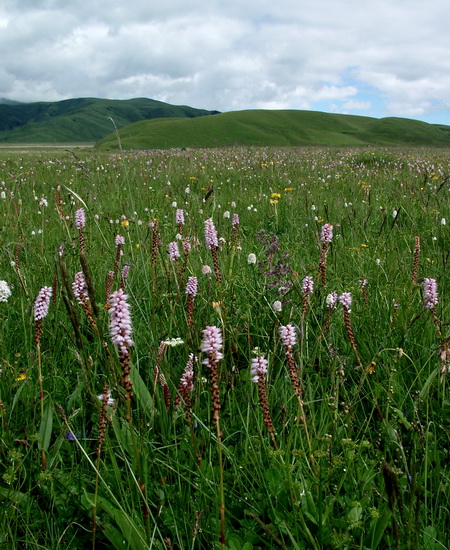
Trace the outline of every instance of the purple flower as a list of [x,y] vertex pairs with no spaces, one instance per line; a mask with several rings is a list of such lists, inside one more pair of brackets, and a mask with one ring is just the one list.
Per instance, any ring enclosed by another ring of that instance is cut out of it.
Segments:
[[252,380],[256,384],[259,380],[259,376],[263,376],[267,373],[268,369],[268,360],[261,356],[260,357],[256,357],[252,359],[251,364],[251,368],[250,372],[253,377]]
[[82,230],[84,228],[86,221],[84,208],[80,208],[76,210],[75,215],[75,223],[78,230]]
[[313,277],[309,276],[307,276],[303,279],[302,284],[302,288],[303,294],[307,295],[311,295],[313,292],[314,288],[314,284]]
[[186,287],[185,293],[194,297],[197,295],[198,288],[198,284],[197,277],[191,275],[188,279]]
[[124,281],[128,278],[130,270],[130,264],[127,263],[123,265],[121,276]]
[[185,237],[183,240],[183,249],[185,254],[189,254],[191,251],[191,246],[189,237]]
[[125,240],[123,236],[119,235],[117,235],[115,239],[115,243],[117,248],[120,244],[120,246],[125,244]]
[[435,307],[438,303],[437,283],[435,279],[431,278],[424,278],[424,304],[426,308],[431,309]]
[[324,243],[329,243],[332,241],[333,235],[333,225],[329,224],[325,224],[322,228],[321,233],[321,241]]
[[134,344],[131,338],[132,328],[128,302],[127,303],[128,296],[123,289],[119,289],[111,294],[109,301],[110,307],[109,311],[110,317],[110,333],[112,341],[123,354],[128,354],[128,348]]
[[176,212],[176,223],[179,225],[184,225],[185,221],[184,216],[184,210],[182,209],[177,209]]
[[34,318],[36,322],[42,319],[47,316],[50,303],[51,296],[53,291],[51,287],[46,286],[41,289],[35,301],[34,306]]
[[239,217],[237,213],[234,213],[233,215],[232,222],[232,226],[238,226],[239,224]]
[[335,307],[338,300],[338,297],[337,292],[333,291],[333,292],[327,295],[326,300],[326,304],[328,308],[332,309]]
[[72,283],[72,287],[74,295],[78,303],[82,306],[83,302],[88,300],[88,296],[86,288],[86,283],[82,272],[77,272],[75,275],[74,282]]
[[192,392],[194,388],[193,382],[194,378],[194,370],[193,366],[195,358],[194,354],[190,352],[189,358],[187,363],[180,381],[180,385],[188,392]]
[[210,218],[205,221],[205,239],[207,248],[211,250],[218,248],[218,235],[213,222],[212,218]]
[[342,306],[350,311],[350,308],[352,304],[352,297],[350,292],[343,292],[339,297],[339,301],[342,305]]
[[210,360],[212,359],[215,362],[223,358],[223,354],[221,353],[222,345],[223,345],[222,336],[220,328],[213,326],[208,326],[202,331],[203,335],[203,339],[201,345],[201,351],[207,353],[209,357],[202,362],[209,367],[211,364]]
[[180,258],[180,251],[179,253],[178,243],[175,241],[169,243],[169,258],[171,262],[178,261],[176,260]]
[[280,327],[279,332],[281,338],[285,347],[288,348],[292,348],[296,343],[296,331],[294,326],[289,324],[290,325],[282,326]]

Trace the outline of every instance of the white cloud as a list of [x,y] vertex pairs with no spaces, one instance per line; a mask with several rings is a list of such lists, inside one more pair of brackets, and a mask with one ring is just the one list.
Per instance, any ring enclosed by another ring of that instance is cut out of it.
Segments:
[[148,97],[172,103],[221,110],[253,108],[283,108],[332,110],[377,116],[408,116],[426,119],[440,112],[441,121],[450,124],[450,37],[447,31],[448,0],[376,0],[305,0],[301,3],[296,0],[247,0],[176,0],[155,3],[144,0],[100,0],[88,2],[80,0],[4,0],[0,9],[0,49],[2,56],[0,75],[0,96],[25,101],[52,100],[85,96],[117,98]]

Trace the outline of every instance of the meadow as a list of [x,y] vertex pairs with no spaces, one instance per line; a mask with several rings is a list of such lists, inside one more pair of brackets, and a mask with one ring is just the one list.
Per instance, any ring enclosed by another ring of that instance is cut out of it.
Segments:
[[0,153],[0,438],[0,548],[11,549],[264,549],[448,549],[450,402],[448,394],[450,292],[450,160],[445,149],[331,148],[273,148],[263,147],[124,152],[58,151]]

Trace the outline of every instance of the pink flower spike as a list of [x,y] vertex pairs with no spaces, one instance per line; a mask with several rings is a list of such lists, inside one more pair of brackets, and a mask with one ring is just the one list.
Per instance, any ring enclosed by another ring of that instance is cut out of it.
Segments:
[[325,224],[322,228],[321,233],[321,241],[324,243],[329,243],[332,241],[333,235],[333,225],[329,224]]
[[290,325],[282,326],[280,327],[279,332],[281,338],[283,343],[286,348],[293,348],[293,347],[296,343],[296,331],[294,326],[289,324]]
[[259,381],[259,377],[263,376],[267,373],[268,369],[268,360],[261,356],[252,359],[251,364],[251,368],[250,372],[253,377],[252,380],[255,384]]
[[232,226],[238,226],[239,224],[239,217],[237,213],[234,213],[233,215],[232,222]]
[[185,221],[184,214],[184,210],[182,209],[177,209],[176,212],[176,224],[180,225],[184,225]]
[[207,248],[212,250],[218,248],[218,235],[213,222],[212,218],[210,218],[205,221],[205,239]]
[[125,244],[125,240],[123,236],[119,235],[117,235],[115,239],[115,241],[116,247],[120,245],[124,245]]
[[342,305],[342,306],[350,311],[350,308],[352,304],[352,297],[350,292],[343,292],[339,297],[339,301]]
[[128,355],[128,348],[132,346],[133,342],[131,338],[132,328],[128,302],[128,296],[123,289],[119,289],[111,294],[109,301],[110,307],[109,311],[110,317],[110,321],[109,325],[111,338],[114,345],[124,354]]
[[314,282],[313,277],[309,276],[307,276],[303,279],[302,284],[302,288],[303,294],[310,295],[313,293],[314,287]]
[[222,345],[223,345],[222,336],[220,328],[213,326],[208,326],[202,331],[203,335],[203,339],[201,345],[201,351],[208,354],[209,357],[202,363],[208,366],[211,366],[211,360],[215,362],[223,358],[223,354],[221,353]]
[[194,297],[197,295],[198,289],[198,282],[197,277],[191,275],[188,279],[186,287],[185,293]]
[[180,258],[180,254],[178,246],[178,243],[175,241],[169,243],[169,258],[171,262],[173,262]]
[[74,295],[78,303],[82,306],[83,302],[89,300],[87,292],[87,288],[83,273],[84,272],[77,272],[75,275],[74,282],[72,283],[72,287]]
[[78,230],[82,230],[84,228],[86,221],[84,208],[80,208],[76,210],[75,217],[75,223]]
[[40,291],[35,301],[34,306],[34,320],[38,321],[42,319],[47,316],[52,295],[52,287],[44,286]]
[[429,309],[434,308],[438,303],[437,283],[435,279],[431,278],[424,278],[424,306]]

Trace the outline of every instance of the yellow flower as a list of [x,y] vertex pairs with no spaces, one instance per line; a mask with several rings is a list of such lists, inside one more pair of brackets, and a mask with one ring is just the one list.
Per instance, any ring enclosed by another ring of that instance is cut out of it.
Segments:
[[18,381],[22,381],[26,379],[27,377],[25,373],[20,373],[18,377],[15,379]]
[[286,192],[288,192],[293,191],[293,187],[285,187],[284,190]]
[[191,176],[189,179],[192,181],[197,180],[197,177]]
[[135,245],[136,250],[139,250],[140,249],[140,245],[141,244],[137,243]]
[[281,194],[279,193],[272,193],[271,196],[272,199],[279,199],[281,198]]
[[219,301],[213,301],[212,303],[212,307],[215,309],[219,308],[221,304],[221,302]]
[[278,200],[269,199],[270,203],[270,204],[275,205],[278,203]]
[[368,245],[364,243],[361,243],[361,247],[366,248],[368,247]]
[[129,224],[129,221],[125,219],[126,220],[122,220],[121,222],[121,226],[124,228],[128,228]]

